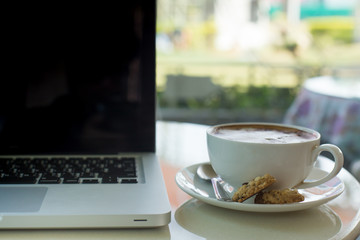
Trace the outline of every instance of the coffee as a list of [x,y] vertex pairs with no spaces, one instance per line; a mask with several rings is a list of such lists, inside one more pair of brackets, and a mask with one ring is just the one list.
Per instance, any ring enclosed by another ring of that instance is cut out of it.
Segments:
[[312,133],[293,128],[289,128],[281,126],[277,126],[271,125],[272,126],[264,125],[228,125],[214,128],[213,134],[219,137],[230,140],[235,141],[257,143],[279,144],[290,143],[295,143],[304,142],[315,139],[319,137]]

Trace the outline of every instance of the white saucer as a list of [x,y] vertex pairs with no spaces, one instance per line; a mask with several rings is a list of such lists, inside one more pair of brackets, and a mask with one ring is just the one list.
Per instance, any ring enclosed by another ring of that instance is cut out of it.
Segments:
[[[242,203],[218,201],[215,197],[211,183],[203,180],[198,177],[196,173],[197,167],[201,164],[195,164],[179,171],[176,175],[176,183],[182,190],[191,196],[212,205],[224,208],[236,210],[254,212],[283,212],[296,211],[318,206],[323,204],[339,196],[345,190],[345,186],[340,178],[336,177],[327,182],[316,187],[305,189],[299,189],[300,193],[305,196],[305,200],[299,203],[285,204],[253,204],[253,197]],[[325,171],[315,167],[308,177],[309,180],[316,180],[327,174]]]

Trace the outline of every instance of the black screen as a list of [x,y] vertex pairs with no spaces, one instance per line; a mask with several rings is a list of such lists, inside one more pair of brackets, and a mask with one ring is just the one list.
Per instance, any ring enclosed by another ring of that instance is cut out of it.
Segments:
[[140,151],[154,151],[155,145],[155,0],[131,0],[112,5],[104,5],[86,3],[80,6],[59,5],[23,6],[19,3],[2,7],[4,14],[1,18],[1,42],[0,121],[0,153],[5,154],[55,153],[87,153],[92,154]]

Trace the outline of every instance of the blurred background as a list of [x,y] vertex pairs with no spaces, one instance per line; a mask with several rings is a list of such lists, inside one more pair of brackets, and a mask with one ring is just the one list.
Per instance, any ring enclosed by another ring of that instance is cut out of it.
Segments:
[[[322,133],[324,140],[340,145],[346,151],[347,162],[354,162],[360,159],[360,0],[164,0],[157,0],[157,70],[157,99],[158,109],[157,118],[161,120],[196,123],[212,125],[218,123],[246,121],[283,122],[314,128]],[[307,88],[307,80],[325,76],[329,77]],[[338,84],[346,85],[342,95],[338,96]],[[314,96],[310,95],[318,90],[322,90]],[[339,108],[347,111],[339,113]],[[324,98],[332,95],[330,100]]]

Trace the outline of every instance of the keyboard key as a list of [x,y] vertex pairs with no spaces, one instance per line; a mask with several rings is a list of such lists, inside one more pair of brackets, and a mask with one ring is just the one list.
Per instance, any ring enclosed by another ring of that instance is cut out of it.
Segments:
[[36,180],[38,180],[34,177],[3,177],[4,178],[0,178],[0,184],[32,184],[36,183]]
[[84,184],[95,184],[99,183],[99,180],[97,179],[85,179],[81,182]]
[[95,174],[96,173],[87,171],[82,173],[81,172],[80,177],[85,178],[91,178],[95,177]]
[[118,183],[117,177],[115,176],[109,175],[105,175],[104,177],[103,175],[102,182],[103,183]]
[[75,175],[72,173],[67,172],[63,173],[59,176],[65,179],[68,178],[75,178]]
[[47,177],[42,177],[39,181],[38,183],[41,184],[56,184],[60,183],[60,178],[56,177],[52,177],[51,176]]
[[122,179],[121,183],[124,184],[131,184],[138,183],[137,179]]
[[77,178],[64,178],[63,183],[66,184],[75,184],[79,183],[79,179]]
[[30,177],[35,178],[39,177],[39,174],[35,173],[23,173],[23,176],[21,177]]

